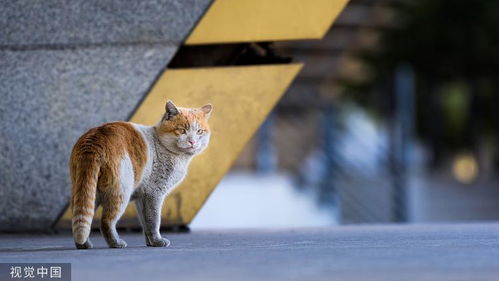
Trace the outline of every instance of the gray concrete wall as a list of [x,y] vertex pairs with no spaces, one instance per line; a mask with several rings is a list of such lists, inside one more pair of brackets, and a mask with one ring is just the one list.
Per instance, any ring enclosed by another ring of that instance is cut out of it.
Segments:
[[88,129],[104,122],[127,119],[158,77],[212,0],[172,0],[126,1],[73,0],[19,1],[0,0],[0,231],[48,230],[67,204],[70,193],[70,183],[68,175],[68,160],[72,146],[78,137]]

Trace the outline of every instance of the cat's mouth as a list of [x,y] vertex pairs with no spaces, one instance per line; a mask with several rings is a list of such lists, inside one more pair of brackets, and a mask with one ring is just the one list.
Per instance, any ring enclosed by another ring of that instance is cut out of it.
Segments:
[[199,148],[196,146],[190,146],[192,147],[188,147],[187,150],[190,151],[195,151]]
[[198,150],[196,149],[198,148],[192,147],[187,147],[189,148],[185,148],[183,149],[184,153],[191,155],[192,155],[196,154]]
[[187,152],[195,152],[198,148],[199,147],[193,145],[191,146],[183,147],[179,147],[183,150]]

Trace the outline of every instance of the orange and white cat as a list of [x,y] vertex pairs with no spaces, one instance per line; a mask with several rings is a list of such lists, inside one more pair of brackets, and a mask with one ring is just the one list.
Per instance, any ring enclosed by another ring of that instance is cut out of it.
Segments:
[[206,148],[210,139],[210,130],[207,123],[213,107],[209,104],[199,108],[181,108],[168,101],[165,107],[165,113],[160,121],[154,126],[145,126],[127,122],[108,123],[90,130],[80,137],[73,149],[70,159],[70,174],[72,182],[72,193],[71,206],[73,215],[72,229],[76,247],[80,249],[93,248],[89,239],[90,229],[95,209],[101,204],[103,208],[101,223],[101,232],[110,248],[126,248],[126,242],[120,238],[116,230],[116,224],[131,199],[135,202],[139,219],[144,231],[147,246],[166,247],[171,243],[160,235],[160,219],[162,204],[166,195],[174,189],[185,177],[191,159]]

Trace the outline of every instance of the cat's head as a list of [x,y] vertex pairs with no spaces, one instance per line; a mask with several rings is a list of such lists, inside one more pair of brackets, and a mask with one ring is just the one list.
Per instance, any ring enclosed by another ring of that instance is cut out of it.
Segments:
[[157,130],[159,139],[164,146],[171,151],[177,153],[193,155],[198,154],[206,148],[210,139],[210,129],[208,124],[208,120],[211,114],[213,106],[210,103],[199,108],[186,108],[176,107],[172,101],[168,100],[165,106],[165,113],[162,119],[157,126]]

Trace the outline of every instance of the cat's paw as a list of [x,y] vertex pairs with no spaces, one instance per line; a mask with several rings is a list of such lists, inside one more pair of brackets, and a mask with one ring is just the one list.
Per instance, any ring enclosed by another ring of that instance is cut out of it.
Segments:
[[79,244],[75,242],[75,245],[77,249],[89,249],[93,248],[93,245],[89,239],[87,239],[87,241],[83,244]]
[[109,247],[112,248],[123,248],[127,247],[127,243],[122,239],[118,239],[117,241],[109,243]]
[[147,242],[147,246],[152,247],[168,247],[170,245],[170,241],[168,239],[161,237],[160,239],[149,241]]

